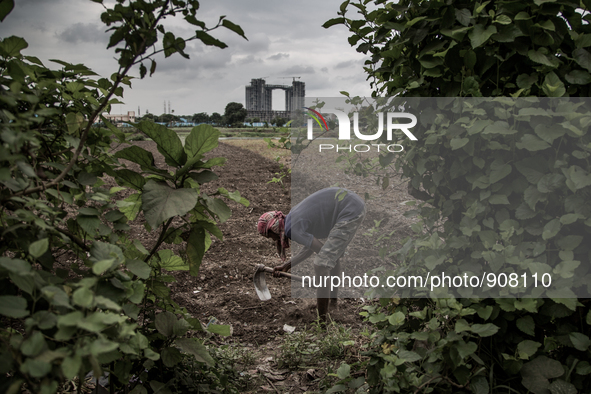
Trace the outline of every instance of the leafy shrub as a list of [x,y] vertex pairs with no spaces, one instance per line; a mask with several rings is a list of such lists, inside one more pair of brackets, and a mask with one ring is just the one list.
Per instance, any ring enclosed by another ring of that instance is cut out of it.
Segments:
[[[111,143],[125,141],[125,135],[100,115],[123,95],[122,85],[130,85],[129,70],[137,64],[142,78],[148,73],[144,62],[151,62],[150,75],[157,69],[152,56],[162,51],[167,57],[177,52],[184,57],[185,41],[195,39],[222,48],[226,45],[211,36],[204,24],[196,19],[197,1],[136,1],[118,2],[102,14],[102,20],[113,32],[108,47],[117,47],[119,70],[109,78],[98,78],[88,67],[56,60],[61,69],[51,70],[35,57],[20,54],[27,44],[21,37],[5,37],[0,43],[0,312],[2,323],[0,330],[0,392],[18,393],[24,382],[32,393],[55,393],[60,382],[80,377],[79,387],[88,371],[99,377],[104,369],[110,372],[112,387],[131,386],[132,393],[169,392],[168,372],[180,363],[183,351],[199,366],[213,367],[215,363],[200,340],[185,337],[189,330],[203,330],[200,323],[172,300],[167,284],[172,279],[163,271],[186,270],[195,275],[213,236],[222,237],[216,223],[225,221],[232,213],[221,197],[248,204],[239,194],[221,188],[211,196],[201,192],[200,185],[218,177],[210,169],[225,162],[223,158],[203,159],[203,154],[217,146],[219,133],[209,126],[194,127],[184,146],[173,131],[150,122],[142,122],[136,127],[155,142],[170,169],[156,168],[152,153],[133,145],[112,154]],[[157,231],[157,241],[148,246],[128,236],[128,220],[134,220],[142,211],[149,231]],[[185,39],[166,31],[161,19],[181,13],[189,24],[198,26],[195,36]],[[178,256],[160,247],[165,243],[183,243],[182,233],[189,234],[185,256]],[[244,36],[239,26],[222,18],[216,27],[222,26]],[[13,2],[2,2],[0,20],[9,13]],[[106,188],[104,176],[111,176],[119,186]],[[140,171],[129,170],[122,159],[139,164]],[[223,327],[210,327],[218,333],[227,334]],[[92,126],[99,118],[107,128]],[[132,193],[124,199],[119,193],[128,190]],[[155,49],[162,33],[161,50]]]
[[[371,392],[515,392],[552,393],[581,391],[590,384],[589,354],[591,317],[588,300],[578,299],[571,289],[587,294],[591,213],[588,202],[591,184],[588,103],[571,97],[587,97],[591,80],[588,46],[588,2],[556,1],[514,1],[496,2],[460,1],[443,2],[406,0],[395,4],[378,1],[370,11],[365,2],[343,2],[339,16],[324,25],[345,24],[353,34],[348,41],[370,57],[365,66],[375,93],[405,97],[455,97],[510,96],[522,99],[469,100],[464,119],[452,110],[435,113],[410,150],[396,159],[395,165],[410,182],[409,193],[424,202],[416,210],[421,222],[413,226],[416,233],[397,253],[403,271],[416,266],[462,274],[468,272],[538,272],[552,275],[554,288],[538,299],[542,293],[530,293],[528,298],[520,298],[524,291],[503,294],[511,298],[483,299],[469,288],[462,292],[463,299],[381,299],[381,306],[367,308],[366,317],[380,330],[366,366]],[[383,168],[394,161],[394,155],[382,154],[379,161]],[[348,18],[347,11],[354,6],[362,18]],[[526,98],[532,96],[572,98],[557,100]],[[484,112],[491,123],[476,124]]]

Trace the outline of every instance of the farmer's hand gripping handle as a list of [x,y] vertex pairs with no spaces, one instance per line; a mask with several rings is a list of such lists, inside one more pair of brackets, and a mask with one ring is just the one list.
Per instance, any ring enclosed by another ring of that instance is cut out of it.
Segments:
[[301,282],[302,281],[302,277],[288,273],[279,271],[275,271],[273,268],[267,267],[263,267],[260,269],[266,271],[264,272],[274,273],[278,274],[280,276],[296,280]]

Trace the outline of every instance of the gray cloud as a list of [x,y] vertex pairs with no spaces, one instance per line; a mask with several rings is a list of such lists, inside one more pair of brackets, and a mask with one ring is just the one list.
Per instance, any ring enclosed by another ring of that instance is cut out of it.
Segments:
[[350,68],[355,66],[357,62],[354,60],[350,60],[348,61],[340,62],[334,66],[334,69],[341,69]]
[[291,67],[290,67],[282,71],[282,75],[307,74],[314,74],[315,72],[313,68],[314,67],[308,66],[296,65]]
[[[244,102],[244,87],[254,78],[269,76],[269,83],[291,84],[291,79],[278,79],[287,76],[302,76],[299,80],[306,83],[306,92],[311,96],[328,97],[338,95],[339,90],[346,90],[355,95],[366,95],[371,91],[361,68],[364,56],[356,52],[347,42],[348,31],[340,25],[326,30],[320,26],[327,20],[335,17],[342,0],[299,0],[295,2],[217,0],[202,3],[196,16],[210,27],[215,26],[222,14],[243,28],[248,41],[228,29],[221,27],[211,32],[213,36],[226,43],[229,48],[221,49],[205,45],[197,40],[189,42],[185,51],[191,56],[189,61],[175,54],[165,59],[161,53],[155,57],[158,65],[155,76],[133,80],[133,89],[125,89],[125,104],[117,107],[117,111],[137,110],[137,106],[156,112],[162,111],[162,100],[170,100],[176,114],[191,114],[197,112],[222,112],[229,101]],[[48,65],[47,59],[55,58],[74,63],[83,63],[103,76],[109,76],[117,68],[114,49],[105,50],[110,34],[103,32],[108,28],[99,21],[103,6],[87,0],[17,0],[15,9],[0,26],[1,36],[15,35],[24,37],[30,44],[25,54],[38,57]],[[194,34],[194,28],[186,24],[181,17],[165,19],[165,27],[178,36],[187,37]],[[116,0],[105,0],[105,5],[112,7]],[[136,68],[132,74],[140,74]]]
[[58,34],[58,38],[66,42],[75,44],[80,42],[85,43],[108,42],[108,34],[104,32],[106,30],[104,26],[93,23],[75,23],[67,28],[62,32]]
[[239,65],[243,65],[253,63],[260,63],[264,62],[260,58],[253,56],[255,55],[247,55],[249,56],[238,57],[236,60],[236,64]]
[[277,54],[267,57],[267,60],[279,60],[283,58],[288,58],[290,55],[287,53],[277,53]]

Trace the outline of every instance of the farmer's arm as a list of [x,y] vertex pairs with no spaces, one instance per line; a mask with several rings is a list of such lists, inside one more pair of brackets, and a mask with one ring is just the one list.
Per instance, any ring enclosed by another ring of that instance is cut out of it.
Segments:
[[281,271],[286,272],[290,270],[292,266],[297,265],[302,262],[309,257],[314,253],[319,253],[323,245],[318,239],[314,238],[311,245],[311,248],[304,248],[295,256],[283,264],[274,268],[275,271]]

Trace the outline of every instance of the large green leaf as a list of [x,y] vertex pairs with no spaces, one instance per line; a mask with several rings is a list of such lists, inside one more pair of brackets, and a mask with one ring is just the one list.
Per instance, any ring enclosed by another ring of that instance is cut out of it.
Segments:
[[345,23],[345,18],[334,18],[325,22],[321,27],[328,28],[334,25],[341,24]]
[[49,245],[49,242],[47,238],[42,239],[34,242],[29,245],[29,252],[33,257],[38,258],[42,256],[48,249]]
[[15,274],[24,275],[31,273],[31,264],[23,260],[17,259],[13,259],[5,257],[0,257],[0,266],[6,269],[10,272]]
[[466,145],[469,141],[469,139],[467,138],[455,138],[450,141],[450,145],[452,149],[452,150],[456,150]]
[[591,74],[589,74],[589,72],[581,70],[573,70],[566,75],[565,78],[568,82],[574,84],[585,85],[591,83]]
[[35,331],[25,340],[23,342],[20,349],[23,354],[30,357],[34,357],[40,354],[43,350],[47,348],[46,342],[42,333],[38,331]]
[[486,42],[493,34],[497,33],[496,27],[491,25],[485,28],[484,25],[477,24],[469,34],[470,39],[472,48],[476,48],[480,46]]
[[576,62],[582,67],[591,72],[591,53],[590,53],[586,50],[582,48],[578,48],[573,51],[573,57]]
[[508,25],[499,27],[499,32],[490,37],[492,40],[503,43],[508,42],[514,42],[517,37],[520,37],[525,35],[519,28],[512,24]]
[[87,216],[81,214],[77,216],[76,220],[80,227],[89,234],[91,235],[95,234],[97,229],[100,224],[100,219],[96,216]]
[[536,353],[538,349],[541,345],[541,343],[529,340],[524,340],[519,343],[517,347],[517,353],[519,357],[519,358],[527,360],[528,359]]
[[79,374],[82,363],[82,358],[78,355],[72,355],[74,356],[69,356],[64,359],[61,365],[61,369],[64,375],[68,379],[72,379]]
[[134,171],[126,169],[116,170],[115,173],[117,177],[118,184],[130,187],[139,191],[141,191],[146,181],[144,177],[140,174]]
[[554,57],[550,58],[542,51],[541,50],[537,50],[537,51],[532,49],[528,51],[528,57],[533,61],[537,63],[541,64],[554,68],[558,66],[558,62],[557,61]]
[[149,169],[155,168],[155,163],[154,158],[151,152],[149,152],[144,149],[137,146],[132,146],[123,149],[115,153],[114,157],[131,161],[135,163],[140,165],[142,168]]
[[164,182],[156,182],[150,179],[144,187],[144,192],[141,197],[142,201],[142,209],[144,212],[146,220],[152,228],[156,228],[169,219],[175,216],[181,216],[193,209],[197,202],[198,196],[198,192],[193,189],[174,189]]
[[120,264],[125,261],[122,250],[118,246],[108,243],[97,241],[95,241],[92,245],[90,252],[90,261],[96,262],[113,259],[115,264]]
[[529,151],[534,151],[543,150],[549,148],[550,146],[548,143],[531,134],[525,134],[521,139],[521,141],[515,144],[517,148],[521,149],[525,149]]
[[578,332],[573,332],[569,334],[569,337],[574,347],[578,350],[582,351],[586,351],[589,347],[591,345],[591,341],[588,336]]
[[44,376],[51,371],[51,364],[42,360],[32,359],[34,358],[29,358],[21,365],[20,370],[23,373],[28,374],[32,377],[36,378],[40,378]]
[[223,49],[227,47],[227,45],[219,40],[213,37],[204,31],[197,31],[196,33],[196,37],[200,40],[206,45],[212,46],[216,46]]
[[587,171],[583,170],[575,166],[573,166],[568,169],[567,175],[569,179],[572,183],[574,187],[574,191],[591,185],[591,174],[587,173]]
[[477,334],[482,337],[487,337],[493,335],[497,333],[499,329],[499,327],[491,323],[487,323],[485,324],[473,324],[471,327],[471,331],[476,334]]
[[465,8],[463,9],[456,9],[455,12],[455,16],[457,21],[464,26],[469,26],[470,22],[472,18],[472,12]]
[[207,208],[210,212],[218,216],[220,222],[224,223],[231,215],[231,211],[229,207],[225,203],[225,202],[217,198],[215,198],[204,195],[203,198],[205,200]]
[[90,289],[82,287],[74,291],[72,295],[72,299],[73,303],[80,306],[84,308],[90,308],[93,306],[94,298],[94,293]]
[[456,348],[459,354],[462,359],[468,356],[476,351],[478,346],[475,342],[469,342],[459,341]]
[[182,145],[181,140],[175,132],[161,125],[148,121],[142,121],[136,127],[150,137],[157,145],[158,150],[164,157],[167,164],[177,167],[181,167],[185,164],[187,157]]
[[549,72],[546,76],[544,80],[543,87],[542,87],[545,94],[549,97],[562,97],[566,93],[566,89],[563,82],[560,79],[554,72]]
[[151,267],[143,261],[135,260],[128,260],[126,263],[126,267],[135,275],[142,279],[148,279],[150,275],[151,271]]
[[184,336],[187,331],[191,328],[191,324],[186,320],[182,318],[181,318],[175,322],[173,326],[173,335],[178,336]]
[[[41,289],[43,294],[53,305],[67,307],[65,308],[73,309],[69,302],[69,298],[67,294],[63,289],[56,286],[46,286]],[[0,300],[0,306],[2,303]]]
[[497,182],[501,180],[507,176],[512,172],[512,167],[510,164],[506,164],[496,161],[491,164],[490,183],[492,184]]
[[170,312],[166,311],[156,315],[155,320],[155,326],[159,333],[167,337],[171,337],[173,334],[173,327],[177,320],[176,316]]
[[519,88],[528,89],[536,82],[537,82],[537,75],[534,75],[522,74],[517,77],[516,81],[517,85]]
[[185,141],[185,151],[188,157],[191,158],[202,155],[218,146],[219,131],[209,125],[203,124],[193,128]]
[[556,218],[545,224],[543,232],[542,237],[545,240],[549,239],[555,236],[560,230],[562,226],[560,220]]
[[524,317],[517,319],[516,324],[519,329],[520,330],[525,333],[529,335],[534,336],[535,334],[535,323],[533,317],[529,315],[524,316]]
[[136,193],[131,195],[125,199],[117,201],[116,205],[125,216],[129,220],[134,220],[137,216],[141,209],[141,195]]
[[549,390],[551,394],[576,394],[579,392],[575,386],[571,383],[565,381],[561,379],[558,379],[554,381],[548,386],[548,390]]
[[183,357],[181,353],[176,348],[172,347],[168,347],[164,349],[163,349],[161,353],[161,357],[162,361],[166,367],[171,368],[175,366],[177,364],[182,361]]
[[218,146],[219,132],[209,125],[200,125],[193,128],[190,134],[185,141],[185,149],[188,159],[183,168],[176,173],[177,178],[184,175],[186,172],[196,168],[204,167],[207,165],[202,160],[203,154],[213,149]]
[[548,379],[552,378],[556,378],[564,374],[564,370],[560,362],[549,358],[545,356],[540,356],[535,359],[523,365],[521,370],[522,380],[522,384],[530,391],[535,394],[548,393],[548,387],[550,383]]
[[557,125],[549,125],[541,124],[535,127],[535,132],[538,137],[550,144],[557,138],[562,137],[565,133],[565,129]]
[[222,22],[222,26],[223,26],[232,31],[238,34],[244,38],[246,39],[245,33],[241,27],[226,19],[225,18]]
[[200,265],[206,250],[206,236],[205,229],[199,225],[195,225],[191,230],[187,243],[187,248],[186,252],[189,265],[190,274],[194,276],[198,274]]
[[0,314],[12,318],[21,318],[29,315],[29,311],[27,309],[27,302],[24,298],[15,296],[6,295],[4,296],[0,296]]
[[210,366],[213,366],[215,362],[208,352],[204,345],[196,339],[188,338],[179,338],[175,340],[175,345],[179,347],[183,352],[193,355],[198,361],[203,362]]
[[171,250],[163,249],[158,252],[158,256],[160,259],[160,267],[169,271],[185,270],[189,270],[189,264],[185,263],[185,261],[180,257],[174,254]]
[[[21,50],[27,48],[28,44],[23,38],[15,36],[11,36],[2,40],[0,44],[0,53],[3,53],[3,56],[8,57],[15,57],[19,55]],[[0,7],[0,13],[5,12],[6,10],[6,3],[10,3],[4,0],[2,2],[2,7]],[[2,17],[1,13],[0,17]]]
[[0,22],[4,21],[7,15],[11,12],[14,7],[14,0],[4,0],[0,1]]
[[118,343],[108,340],[105,338],[99,338],[94,340],[91,344],[89,349],[91,354],[95,356],[113,351],[119,347]]

